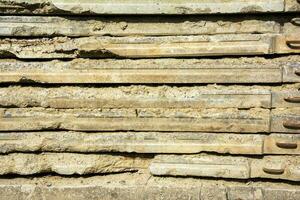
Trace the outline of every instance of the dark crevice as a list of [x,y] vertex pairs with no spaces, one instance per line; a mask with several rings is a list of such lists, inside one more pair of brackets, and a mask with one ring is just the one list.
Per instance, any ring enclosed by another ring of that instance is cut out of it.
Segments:
[[[265,184],[272,183],[278,183],[283,184],[283,183],[291,185],[299,186],[299,184],[297,181],[293,181],[280,179],[262,178],[258,178],[240,179],[228,178],[210,177],[206,177],[188,176],[157,176],[155,177],[168,178],[189,178],[205,180],[212,180],[219,181],[221,180],[234,182],[241,183],[248,185],[252,183],[259,182],[259,183],[264,182]],[[178,181],[180,181],[179,179]]]
[[[58,8],[53,7],[54,9],[47,10],[47,13],[41,14],[33,12],[38,9],[41,10],[47,6],[52,6],[48,3],[35,3],[37,4],[19,3],[12,2],[6,5],[14,5],[23,7],[24,8],[15,9],[16,12],[12,13],[7,12],[5,8],[1,8],[0,16],[30,16],[53,17],[58,17],[56,16],[77,19],[84,17],[93,19],[99,17],[103,17],[107,18],[114,17],[127,19],[131,17],[139,21],[143,21],[142,17],[149,18],[151,21],[151,18],[159,18],[157,19],[168,17],[173,18],[177,16],[178,20],[182,19],[182,13],[176,14],[136,14],[132,15],[128,14],[105,14],[105,17],[103,14],[99,14],[91,12],[85,12],[78,14],[71,13],[63,10],[59,10]],[[289,12],[246,12],[242,13],[215,13],[207,14],[203,13],[199,14],[188,14],[184,13],[185,17],[207,18],[214,16],[214,17],[229,18],[236,18],[236,20],[243,18],[247,19],[248,18],[262,18],[267,20],[269,19],[275,18],[283,20],[285,18],[290,17],[294,17],[298,16],[297,13]],[[23,12],[29,10],[31,13]]]
[[79,87],[83,88],[87,87],[94,88],[117,88],[127,86],[139,86],[158,87],[167,86],[180,88],[181,87],[197,87],[213,85],[222,86],[273,86],[292,85],[296,83],[290,83],[292,82],[286,83],[219,83],[215,84],[209,83],[159,83],[62,83],[64,84],[58,83],[42,83],[35,80],[25,78],[20,82],[14,82],[0,83],[0,88],[2,87],[17,86],[32,87],[49,88],[58,88],[66,86],[75,87]]
[[99,177],[111,175],[124,174],[133,174],[138,172],[138,170],[127,170],[129,171],[119,172],[100,173],[88,174],[79,175],[77,174],[67,175],[63,175],[52,172],[44,172],[36,174],[26,175],[12,174],[2,175],[0,176],[0,180],[3,179],[12,179],[25,178],[31,180],[38,178],[56,177],[67,178],[84,178]]
[[[188,60],[193,60],[197,59],[201,60],[205,59],[206,60],[221,60],[229,58],[257,58],[255,57],[263,58],[268,60],[268,59],[272,60],[273,59],[285,57],[289,56],[294,55],[294,54],[261,54],[263,55],[229,55],[209,56],[204,56],[184,57],[172,57],[168,58],[163,57],[155,58],[133,58],[129,57],[113,58],[104,58],[100,57],[101,59],[105,59],[126,60],[131,60],[135,61],[142,60],[149,60],[153,59],[164,60],[168,59],[181,60],[183,59]],[[75,60],[81,58],[28,58],[24,59],[20,58],[14,58],[18,61],[27,62],[37,62],[46,61],[44,62],[51,61],[58,61],[65,62]],[[84,58],[84,60],[99,60],[99,58]],[[299,54],[295,54],[296,56]]]
[[[61,129],[51,128],[43,128],[45,129],[35,130],[25,130],[27,131],[21,130],[12,130],[9,132],[42,132],[59,131],[61,132],[66,131],[80,132],[93,133],[98,133],[103,132],[105,131],[101,130],[97,131],[93,130],[79,130],[65,129],[59,128]],[[166,131],[156,130],[144,130],[126,129],[117,129],[115,130],[108,130],[104,133],[122,132],[143,132],[147,133],[152,132],[156,132],[167,133],[171,131],[171,130]],[[257,133],[242,132],[242,134],[270,134],[267,132],[261,132],[263,133],[255,132]],[[211,133],[228,134],[233,133],[224,131],[221,132],[209,131]],[[180,133],[190,133],[193,131],[180,131]],[[207,133],[208,131],[198,131],[195,133]],[[1,131],[0,131],[1,134],[3,132]],[[5,132],[7,132],[6,130]],[[178,130],[177,132],[179,132]]]

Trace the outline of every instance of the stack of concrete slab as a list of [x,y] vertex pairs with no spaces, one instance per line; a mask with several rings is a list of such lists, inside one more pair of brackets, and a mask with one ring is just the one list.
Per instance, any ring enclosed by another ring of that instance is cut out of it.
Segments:
[[15,199],[58,199],[124,200],[159,199],[282,200],[300,200],[300,0],[192,0],[188,1],[148,0],[0,0],[0,194],[0,199],[10,200]]

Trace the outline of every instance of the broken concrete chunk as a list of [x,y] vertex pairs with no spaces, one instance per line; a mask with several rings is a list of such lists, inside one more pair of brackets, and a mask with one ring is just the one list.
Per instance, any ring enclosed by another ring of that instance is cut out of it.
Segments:
[[298,156],[291,157],[285,156],[268,156],[263,158],[263,160],[255,159],[251,162],[251,177],[254,178],[263,178],[282,179],[294,181],[300,181],[300,160]]
[[250,135],[246,134],[240,135],[236,134],[206,133],[178,133],[142,132],[136,133],[132,132],[92,133],[66,132],[23,132],[19,133],[0,133],[0,153],[19,152],[35,152],[39,151],[70,152],[101,152],[154,153],[189,153],[212,152],[236,154],[262,154],[263,136],[259,135]]
[[300,61],[299,56],[287,56],[273,59],[257,58],[245,58],[235,59],[231,58],[219,59],[160,59],[149,60],[145,59],[134,60],[124,59],[120,60],[102,59],[98,60],[78,59],[71,61],[31,62],[33,61],[24,62],[16,60],[0,60],[0,82],[5,83],[9,82],[30,83],[113,83],[174,83],[178,84],[187,83],[271,83],[294,82],[300,82],[300,76],[296,74],[300,69]]
[[150,164],[150,171],[153,175],[166,176],[195,176],[204,177],[227,178],[243,179],[256,178],[262,178],[279,179],[295,181],[300,181],[300,176],[299,171],[300,165],[300,161],[298,157],[280,156],[267,156],[261,159],[241,157],[216,156],[201,154],[202,155],[197,155],[171,156],[173,155],[156,156],[154,161]]
[[[3,0],[1,3],[1,13],[10,14],[53,14],[86,15],[109,14],[204,14],[227,13],[241,13],[274,12],[284,12],[285,10],[284,0],[232,0],[228,1],[218,0],[191,0],[187,2],[182,0],[174,1],[144,0],[140,0],[138,4],[133,0],[129,0],[125,2],[121,0],[106,1],[92,0],[87,1],[83,0],[72,1],[68,0],[19,0],[15,1],[9,0]],[[287,9],[287,11],[296,11],[293,9]]]
[[149,178],[149,174],[125,173],[119,174],[109,174],[105,176],[100,176],[78,177],[74,178],[70,177],[50,176],[40,177],[31,179],[21,178],[2,178],[0,181],[0,192],[5,200],[13,200],[17,199],[24,200],[29,197],[33,200],[38,200],[42,198],[45,200],[53,200],[54,197],[57,200],[82,200],[82,198],[87,198],[91,200],[98,200],[100,196],[102,200],[139,200],[143,199],[194,200],[199,200],[199,198],[207,200],[215,200],[216,196],[220,200],[232,200],[236,199],[251,200],[255,199],[272,200],[280,200],[284,199],[293,200],[298,200],[300,196],[299,186],[295,184],[287,184],[278,182],[274,183],[270,182],[240,182],[217,180],[207,180],[193,178],[153,177]]
[[277,54],[300,53],[300,51],[297,47],[298,42],[297,34],[284,36],[280,35],[248,35],[235,34],[231,35],[197,36],[176,36],[154,37],[92,37],[71,39],[69,38],[39,39],[21,40],[23,39],[6,39],[0,40],[0,57],[14,57],[22,59],[50,59],[85,58],[108,58],[112,57],[131,58],[189,57],[215,56],[234,55],[254,55]]
[[195,176],[206,177],[225,178],[242,179],[246,179],[250,178],[250,171],[248,162],[246,158],[223,157],[211,156],[156,156],[154,161],[150,164],[150,170],[151,174],[155,175],[186,176]]
[[0,133],[0,153],[23,152],[83,152],[105,152],[148,153],[190,153],[211,152],[235,154],[249,154],[253,155],[272,154],[281,154],[300,155],[300,135],[282,134],[261,135],[218,133],[182,133],[176,132],[172,133],[160,132],[141,132],[137,133],[133,132],[108,132],[94,133],[72,132],[53,132],[20,132]]
[[156,17],[143,16],[143,18],[129,17],[124,18],[120,17],[83,17],[79,18],[71,17],[19,16],[0,16],[0,35],[10,37],[41,37],[66,36],[73,37],[96,36],[102,36],[106,35],[113,36],[125,36],[136,35],[153,36],[176,35],[209,35],[222,34],[273,33],[280,33],[281,22],[289,27],[285,31],[293,30],[296,31],[300,29],[299,27],[289,22],[295,18],[288,17],[284,19],[280,18],[261,18],[249,16],[245,17],[229,17],[224,18],[211,16],[207,17],[187,16],[185,18],[173,16],[171,17],[164,16]]
[[149,162],[147,159],[130,157],[119,156],[109,155],[75,154],[69,153],[45,153],[41,154],[16,154],[0,155],[1,159],[0,168],[0,174],[3,175],[9,174],[30,175],[44,173],[54,173],[62,175],[72,175],[76,174],[80,175],[91,174],[101,174],[121,172],[125,172],[136,171],[147,168]]
[[279,53],[277,54],[295,53],[299,53],[300,51],[300,46],[299,31],[298,33],[294,33],[290,35],[284,35],[278,36],[274,38],[274,43],[275,47],[274,48],[274,52]]
[[283,77],[283,82],[295,82],[293,81],[297,82],[299,81],[300,73],[300,65],[296,64],[297,63],[291,64],[292,63],[285,65],[283,68],[283,74],[282,79]]
[[288,89],[289,88],[283,89],[284,88],[280,89],[275,87],[273,88],[272,97],[272,103],[271,103],[273,108],[284,107],[300,107],[300,90],[299,92],[300,87],[298,86],[296,86],[296,87]]
[[273,109],[272,112],[271,128],[271,132],[277,132],[296,133],[300,133],[300,109],[299,107],[295,107],[291,109],[282,109],[284,108],[277,109]]
[[[224,87],[220,86],[192,87],[170,87],[166,86],[158,87],[134,86],[128,87],[104,88],[72,87],[49,88],[29,87],[14,87],[0,88],[0,105],[4,107],[25,107],[64,108],[235,108],[250,108],[254,107],[271,108],[271,91],[264,87]],[[295,106],[298,104],[292,104],[284,103],[285,107]],[[280,102],[275,102],[277,107],[281,106]]]
[[300,100],[299,84],[294,85],[284,85],[279,87],[239,86],[218,86],[212,85],[200,87],[174,87],[166,86],[156,87],[138,86],[102,88],[78,87],[45,88],[39,87],[12,87],[0,88],[0,105],[4,107],[32,107],[57,108],[62,109],[69,108],[88,108],[92,109],[103,108],[198,108],[267,108],[277,108],[300,107]]
[[[282,29],[281,31],[286,34],[288,35],[289,34],[299,33],[300,25],[300,19],[299,15],[295,15],[295,16],[290,18],[289,20],[290,21],[283,24],[285,25],[282,25]],[[300,6],[300,3],[299,4]]]
[[107,109],[49,109],[35,108],[29,109],[5,109],[4,117],[0,118],[0,131],[23,131],[52,130],[96,131],[128,131],[132,130],[137,131],[182,131],[219,132],[240,132],[245,133],[269,132],[270,111],[266,109],[252,109],[248,110],[230,109],[205,109],[201,110],[193,109]]
[[300,154],[300,135],[294,134],[272,134],[269,136],[265,137],[264,142],[264,148],[263,152],[266,154]]
[[[35,83],[66,84],[73,83],[84,84],[89,83],[94,84],[98,83],[103,84],[111,83],[116,84],[120,83],[147,84],[155,83],[168,84],[213,83],[282,83],[282,77],[283,71],[279,68],[263,68],[251,67],[243,69],[227,68],[226,66],[213,69],[212,68],[196,69],[103,69],[105,70],[97,69],[88,69],[84,70],[76,69],[66,69],[60,72],[50,71],[40,71],[33,69],[22,71],[9,72],[3,71],[0,72],[0,83]],[[293,73],[286,76],[284,82],[300,82],[300,77]],[[40,65],[48,65],[48,63],[40,63]]]
[[[156,1],[142,0],[137,6],[132,0],[126,2],[125,7],[122,1],[118,0],[109,3],[105,2],[93,1],[86,2],[86,1],[71,2],[58,0],[52,0],[53,5],[61,10],[72,13],[79,13],[86,12],[102,14],[195,14],[218,13],[254,12],[277,12],[283,10],[283,4],[282,0],[271,0],[267,1],[261,0],[257,1],[249,0],[245,1],[237,0],[233,0],[225,2],[221,0],[217,0],[211,1],[207,0],[201,1],[197,0],[193,0],[188,2],[184,1],[178,1],[174,2],[170,1],[162,1],[154,0]],[[118,4],[122,4],[122,6],[117,6]]]
[[288,12],[299,12],[300,10],[300,4],[299,0],[285,0],[285,10]]

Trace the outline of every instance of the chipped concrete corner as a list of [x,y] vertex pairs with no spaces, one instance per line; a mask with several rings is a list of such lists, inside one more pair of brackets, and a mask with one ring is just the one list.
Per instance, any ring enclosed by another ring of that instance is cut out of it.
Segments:
[[0,199],[11,200],[66,200],[113,200],[169,199],[202,200],[300,200],[300,0],[167,0],[125,0],[0,0],[0,161]]

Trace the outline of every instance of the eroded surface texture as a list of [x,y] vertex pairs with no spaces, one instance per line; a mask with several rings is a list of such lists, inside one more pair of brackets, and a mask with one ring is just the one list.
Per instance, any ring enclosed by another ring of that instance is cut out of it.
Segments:
[[[210,1],[212,0],[193,0],[188,2],[180,0],[172,1],[162,1],[154,0],[156,1],[143,0],[138,3],[132,0],[126,1],[119,0],[109,1],[103,1],[93,0],[85,1],[79,0],[75,1],[63,0],[19,0],[15,1],[7,0],[3,0],[1,3],[1,12],[9,14],[20,14],[24,13],[37,14],[73,14],[77,15],[88,14],[204,14],[227,13],[245,13],[268,12],[285,12],[284,0],[232,0],[228,1],[216,0]],[[288,4],[289,7],[297,4],[296,0],[291,0]],[[295,9],[289,9],[286,11],[294,11]]]
[[294,0],[159,0],[110,0],[0,0],[0,199],[11,200],[57,200],[73,199],[108,200],[182,199],[187,200],[300,200],[300,37],[300,0]]

